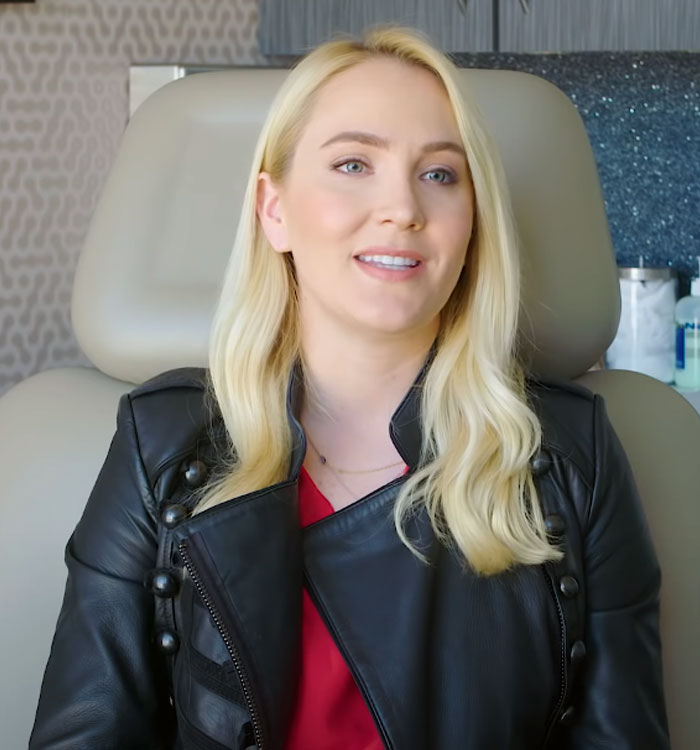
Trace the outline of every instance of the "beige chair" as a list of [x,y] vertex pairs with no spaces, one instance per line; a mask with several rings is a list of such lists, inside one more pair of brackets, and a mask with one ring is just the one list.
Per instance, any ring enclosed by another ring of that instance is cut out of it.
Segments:
[[[11,750],[26,746],[65,580],[62,550],[87,498],[113,431],[118,396],[133,385],[169,367],[205,364],[208,327],[222,271],[232,243],[254,141],[272,97],[287,72],[279,70],[249,69],[199,74],[170,84],[153,96],[135,113],[93,220],[77,271],[73,302],[74,325],[82,347],[97,369],[54,370],[28,379],[0,399],[0,428],[2,435],[0,500],[3,536],[0,635],[0,745]],[[501,148],[523,244],[525,309],[522,330],[531,343],[533,370],[576,379],[606,397],[610,414],[632,461],[664,572],[662,607],[666,689],[674,750],[697,750],[700,746],[700,724],[696,703],[700,688],[700,552],[700,419],[685,400],[657,381],[629,372],[586,372],[602,355],[617,327],[619,302],[614,259],[594,159],[581,121],[569,100],[550,84],[529,75],[499,71],[464,71],[464,85],[471,88]]]

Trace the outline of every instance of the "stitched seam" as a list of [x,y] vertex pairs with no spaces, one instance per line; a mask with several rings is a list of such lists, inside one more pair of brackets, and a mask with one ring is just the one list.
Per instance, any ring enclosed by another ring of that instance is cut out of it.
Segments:
[[596,498],[599,493],[601,456],[599,455],[600,443],[599,439],[600,417],[600,411],[603,402],[598,395],[594,395],[594,403],[592,433],[593,447],[593,485],[590,496],[586,515],[586,520],[587,526],[590,525],[591,517]]
[[98,574],[118,583],[123,583],[133,585],[147,593],[142,580],[136,580],[117,575],[95,567],[85,562],[81,559],[73,552],[72,543],[72,536],[67,546],[67,554],[70,555],[71,563]]
[[[582,482],[591,493],[593,490],[593,486],[583,470],[576,460],[570,455],[565,453],[560,449],[546,442],[546,439],[543,443],[543,447],[547,449],[565,463],[573,467]],[[595,460],[594,463],[594,477],[595,475]]]
[[185,448],[181,449],[174,453],[170,454],[159,462],[154,469],[153,474],[154,475],[153,484],[155,486],[164,472],[172,466],[179,463],[185,458],[191,456],[193,452],[195,452],[200,440],[196,440]]
[[153,521],[157,521],[157,514],[158,510],[153,488],[150,483],[143,459],[139,437],[137,429],[135,414],[131,397],[127,395],[127,401],[131,417],[130,421],[131,433],[131,437],[136,448],[137,458],[137,467],[143,485],[148,488],[147,495],[142,494],[142,500]]

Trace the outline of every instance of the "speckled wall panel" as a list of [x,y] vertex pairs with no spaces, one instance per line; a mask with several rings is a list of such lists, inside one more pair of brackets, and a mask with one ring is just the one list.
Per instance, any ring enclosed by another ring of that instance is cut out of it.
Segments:
[[612,237],[619,265],[637,265],[640,254],[647,266],[671,265],[683,272],[682,291],[687,288],[687,277],[698,270],[696,258],[700,251],[700,53],[577,53],[569,54],[527,55],[486,54],[458,56],[460,64],[472,67],[490,67],[520,70],[541,76],[551,81],[571,97],[583,118],[592,144],[600,175]]
[[181,62],[195,64],[261,64],[256,38],[258,0],[41,0],[34,4],[0,4],[0,392],[30,374],[48,368],[87,363],[80,352],[69,322],[69,305],[74,268],[94,207],[126,126],[128,108],[128,67],[130,63]]

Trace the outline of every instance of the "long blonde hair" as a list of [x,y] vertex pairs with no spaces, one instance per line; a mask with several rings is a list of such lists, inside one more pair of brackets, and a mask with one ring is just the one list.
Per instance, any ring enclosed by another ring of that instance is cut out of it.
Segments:
[[362,40],[341,39],[322,44],[301,61],[284,81],[260,134],[243,203],[241,218],[213,325],[210,346],[210,375],[212,388],[230,439],[230,457],[201,499],[198,512],[229,499],[285,480],[288,475],[292,440],[286,407],[286,390],[291,370],[300,357],[296,282],[291,258],[272,251],[256,216],[257,177],[263,170],[282,183],[319,88],[334,75],[374,56],[388,56],[431,71],[443,85],[452,106],[467,156],[476,198],[475,232],[471,240],[466,267],[442,313],[435,354],[424,379],[421,412],[423,431],[422,458],[418,469],[405,481],[395,503],[394,516],[398,536],[419,558],[421,554],[404,531],[410,515],[425,507],[439,539],[457,547],[474,572],[485,575],[501,572],[516,564],[536,564],[562,555],[548,541],[528,462],[541,444],[540,423],[528,404],[523,373],[515,355],[519,298],[518,253],[505,182],[496,152],[473,105],[466,101],[456,82],[457,69],[417,32],[393,26],[370,30]]

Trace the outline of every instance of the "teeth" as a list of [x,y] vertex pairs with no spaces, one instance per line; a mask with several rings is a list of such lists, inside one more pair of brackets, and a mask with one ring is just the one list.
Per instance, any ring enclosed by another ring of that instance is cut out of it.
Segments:
[[404,257],[384,255],[359,255],[358,258],[363,262],[378,264],[393,267],[414,267],[418,265],[418,261],[413,259]]

